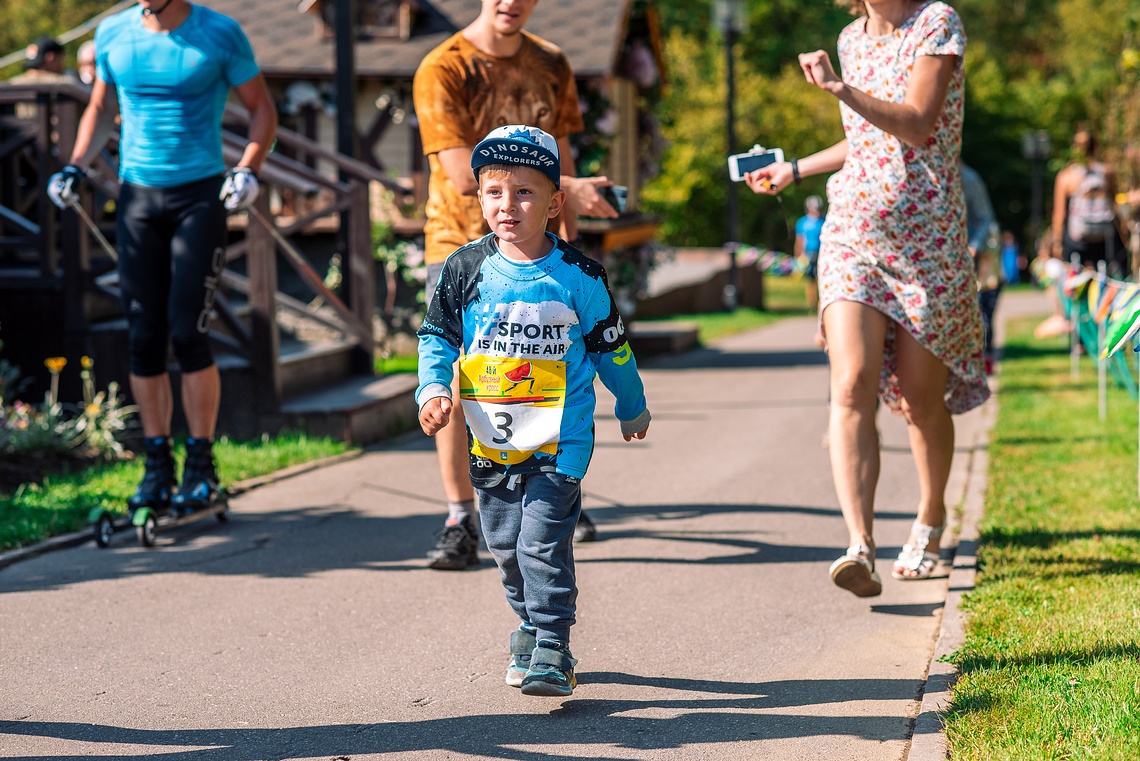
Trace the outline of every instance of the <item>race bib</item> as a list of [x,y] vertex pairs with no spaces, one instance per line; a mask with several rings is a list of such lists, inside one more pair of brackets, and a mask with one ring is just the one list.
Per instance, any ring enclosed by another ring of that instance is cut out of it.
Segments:
[[551,360],[530,360],[514,357],[496,357],[476,354],[463,357],[460,362],[460,399],[473,437],[472,454],[502,464],[515,464],[525,461],[536,451],[556,455],[566,395],[566,366],[564,362]]

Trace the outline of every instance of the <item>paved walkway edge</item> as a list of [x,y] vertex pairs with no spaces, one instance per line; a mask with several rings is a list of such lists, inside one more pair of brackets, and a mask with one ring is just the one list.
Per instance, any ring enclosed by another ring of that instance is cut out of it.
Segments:
[[915,725],[907,761],[943,761],[951,756],[942,717],[949,707],[957,672],[953,664],[943,659],[958,649],[964,641],[966,617],[961,605],[964,596],[973,590],[976,576],[979,525],[984,513],[984,499],[987,480],[989,435],[996,418],[997,408],[996,395],[984,409],[984,421],[977,440],[972,443],[967,480],[963,496],[960,524],[955,552],[947,583],[948,589],[941,621],[940,632],[933,651],[922,701]]
[[[260,487],[331,465],[359,457],[364,453],[359,449],[291,466],[271,473],[237,482],[228,488],[229,496],[236,496]],[[27,546],[0,553],[0,570],[14,563],[51,551],[80,545],[94,538],[91,527],[82,530],[55,536]]]

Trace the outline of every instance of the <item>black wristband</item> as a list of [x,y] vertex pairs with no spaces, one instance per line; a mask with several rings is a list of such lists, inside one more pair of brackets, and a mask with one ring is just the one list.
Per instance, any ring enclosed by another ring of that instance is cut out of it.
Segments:
[[790,160],[793,181],[795,185],[799,186],[802,181],[798,166],[798,161],[795,157]]

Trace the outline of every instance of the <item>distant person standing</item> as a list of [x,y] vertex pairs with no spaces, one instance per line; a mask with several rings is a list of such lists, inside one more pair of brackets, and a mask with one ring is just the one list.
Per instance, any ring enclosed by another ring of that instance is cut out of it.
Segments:
[[797,260],[805,263],[804,276],[807,301],[810,309],[814,312],[818,311],[818,297],[817,276],[818,258],[820,247],[820,236],[824,224],[823,209],[823,199],[817,195],[810,195],[804,202],[805,215],[797,220],[795,227],[794,256]]
[[[25,48],[24,72],[7,80],[8,85],[37,85],[76,82],[78,78],[73,74],[64,71],[64,47],[50,35],[43,35]],[[19,119],[36,119],[40,110],[34,101],[16,103],[15,114]],[[53,113],[52,120],[54,126],[59,120]]]
[[984,331],[984,358],[986,375],[993,373],[995,355],[993,321],[997,303],[1001,293],[1002,283],[997,247],[997,237],[998,227],[988,191],[982,178],[973,168],[962,162],[959,166],[966,209],[967,244],[974,263],[977,278],[978,298]]
[[[567,195],[565,207],[557,223],[562,239],[573,242],[577,236],[576,215],[611,218],[619,216],[598,191],[611,184],[607,178],[576,178],[569,136],[584,129],[575,79],[566,56],[554,45],[523,30],[539,0],[483,0],[478,18],[430,52],[418,66],[413,85],[414,104],[430,172],[425,226],[426,302],[430,305],[446,259],[454,250],[489,233],[476,196],[478,187],[470,167],[472,150],[491,130],[506,124],[527,124],[542,129],[556,138],[560,152],[561,187]],[[468,441],[462,407],[456,407],[449,424],[434,436],[449,513],[442,533],[429,555],[429,567],[438,570],[461,570],[478,564],[475,495],[468,473]],[[576,534],[578,542],[596,538],[594,525],[583,511]]]
[[94,40],[88,40],[81,44],[77,52],[77,74],[81,83],[89,86],[93,86],[96,75],[96,48]]
[[1011,231],[1005,230],[1001,236],[1001,262],[1003,277],[1006,283],[1013,285],[1020,284],[1020,272],[1022,268],[1021,256],[1016,239]]
[[[122,299],[129,326],[130,388],[140,410],[146,457],[145,476],[128,503],[131,510],[142,507],[186,513],[209,507],[217,495],[218,479],[212,446],[220,400],[220,376],[209,345],[208,323],[224,258],[227,211],[251,206],[259,191],[257,176],[276,135],[276,111],[245,34],[231,18],[185,0],[140,0],[138,5],[101,21],[96,32],[96,73],[89,105],[82,115],[70,163],[48,181],[48,195],[62,208],[79,201],[77,186],[108,138],[117,114],[122,116],[119,170],[121,185],[117,217],[117,242]],[[236,167],[227,173],[222,154],[222,115],[231,87],[250,113],[249,141]],[[177,490],[171,443],[173,396],[166,363],[170,343],[181,369],[181,397],[189,431],[181,483]]]
[[1105,261],[1112,276],[1126,276],[1128,269],[1126,250],[1115,222],[1115,182],[1112,172],[1099,158],[1098,143],[1094,132],[1086,125],[1080,125],[1075,133],[1071,148],[1071,163],[1059,172],[1055,180],[1052,226],[1054,252],[1067,262],[1075,253],[1084,266],[1095,266],[1098,261]]
[[12,84],[23,84],[74,81],[64,71],[64,47],[50,35],[42,35],[25,49],[24,73],[11,78],[7,81]]

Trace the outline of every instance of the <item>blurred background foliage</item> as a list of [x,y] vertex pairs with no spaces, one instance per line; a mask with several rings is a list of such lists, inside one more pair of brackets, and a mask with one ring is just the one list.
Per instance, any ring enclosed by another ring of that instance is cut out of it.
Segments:
[[[1086,119],[1093,124],[1123,187],[1140,185],[1140,6],[1136,0],[953,0],[968,35],[966,121],[962,159],[979,170],[987,183],[1001,224],[1028,246],[1031,164],[1022,154],[1021,139],[1026,130],[1046,129],[1052,138],[1053,151],[1046,175],[1046,221],[1051,200],[1051,176],[1067,162],[1074,125]],[[658,112],[669,146],[662,161],[662,172],[643,194],[648,209],[664,218],[663,234],[669,244],[718,246],[725,238],[725,55],[723,35],[713,24],[712,1],[659,0],[669,86]],[[742,151],[754,143],[783,148],[788,157],[803,156],[839,141],[842,135],[836,99],[806,83],[796,64],[796,54],[821,48],[830,52],[836,66],[835,43],[840,31],[853,17],[832,2],[806,3],[796,0],[747,0],[747,25],[736,48],[737,144]],[[784,218],[791,222],[801,214],[805,196],[823,192],[823,178],[816,177],[784,192],[784,206],[740,188],[741,231],[744,242],[780,249],[790,249]]]
[[[94,16],[112,7],[117,0],[0,0],[0,18],[3,22],[0,26],[0,55],[5,55],[22,49],[35,40],[42,34],[58,35],[78,26]],[[23,72],[21,62],[0,70],[0,80]],[[74,68],[76,43],[65,46],[69,68]]]
[[[966,123],[962,158],[981,172],[988,185],[1000,223],[1027,244],[1031,167],[1021,150],[1022,133],[1043,128],[1052,137],[1053,151],[1046,175],[1046,220],[1051,199],[1051,176],[1066,163],[1074,124],[1087,119],[1093,124],[1124,187],[1140,185],[1140,1],[1131,0],[951,0],[963,20],[968,37]],[[725,237],[725,54],[722,33],[714,26],[713,0],[637,0],[655,4],[659,12],[668,85],[663,98],[653,104],[668,144],[658,176],[643,193],[644,206],[664,220],[662,232],[666,244],[719,246]],[[835,56],[835,38],[852,17],[832,0],[745,0],[747,24],[736,48],[738,147],[743,150],[755,143],[783,148],[788,156],[802,156],[838,141],[842,136],[836,100],[805,82],[796,63],[797,53],[823,48]],[[42,33],[62,33],[110,6],[111,0],[0,0],[0,53],[18,50]],[[817,176],[784,193],[783,205],[740,188],[742,242],[780,249],[790,248],[785,221],[795,222],[807,194],[823,194],[824,178]],[[19,72],[15,65],[0,73],[0,78]],[[75,44],[66,51],[73,65]]]

